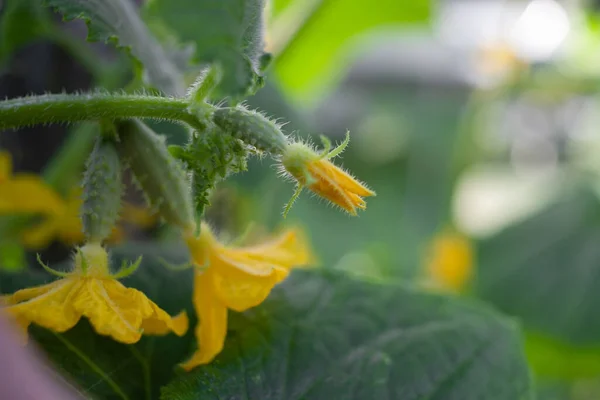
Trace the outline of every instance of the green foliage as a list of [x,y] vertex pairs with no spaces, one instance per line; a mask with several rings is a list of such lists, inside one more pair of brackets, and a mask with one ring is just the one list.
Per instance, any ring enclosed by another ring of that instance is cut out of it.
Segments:
[[116,144],[122,160],[131,168],[137,180],[147,197],[149,204],[157,207],[162,217],[168,222],[184,229],[192,229],[194,218],[192,200],[187,177],[180,165],[171,155],[166,146],[164,137],[160,136],[138,120],[131,120],[118,123],[119,139]]
[[45,35],[52,28],[50,19],[47,10],[42,7],[39,0],[6,0],[3,5],[0,17],[0,62],[5,61],[9,55],[22,46]]
[[506,313],[519,317],[530,334],[528,340],[531,356],[538,371],[552,375],[561,375],[572,378],[574,374],[588,375],[600,372],[600,316],[597,312],[597,295],[600,291],[600,249],[597,244],[600,239],[598,224],[600,220],[600,204],[595,194],[587,191],[581,191],[566,196],[537,215],[506,229],[497,235],[481,243],[479,251],[479,268],[473,290],[478,296],[492,303]]
[[187,167],[192,173],[192,181],[195,207],[198,215],[202,215],[203,210],[209,203],[209,197],[210,193],[217,183],[231,174],[246,170],[248,153],[247,147],[243,142],[222,130],[218,126],[210,125],[204,132],[195,132],[191,141],[187,146],[179,151],[178,158],[186,163]]
[[[276,72],[287,90],[296,96],[307,97],[325,89],[337,78],[341,77],[343,60],[340,59],[346,47],[352,39],[381,27],[401,28],[409,24],[426,22],[430,13],[430,1],[424,0],[401,1],[397,0],[380,0],[372,4],[359,0],[325,0],[320,2],[295,0],[290,7],[297,4],[301,6],[315,4],[314,12],[309,11],[307,21],[284,21],[282,29],[289,29],[288,25],[296,23],[301,26],[289,44],[281,49],[281,52],[276,59]],[[277,41],[283,35],[279,32],[272,32],[272,40]],[[303,16],[299,10],[289,17]]]
[[3,240],[0,244],[0,270],[9,271],[9,272],[21,270],[26,267],[25,253],[23,248],[16,242],[10,240]]
[[407,400],[429,398],[452,399],[531,399],[532,395],[527,366],[520,348],[518,330],[508,321],[487,310],[443,297],[418,293],[400,286],[369,284],[338,275],[312,271],[297,272],[275,290],[264,305],[244,314],[231,316],[230,329],[224,352],[211,364],[181,376],[162,390],[162,400],[207,399],[227,398],[234,399],[371,399],[390,398]]
[[235,102],[254,92],[263,85],[262,71],[265,57],[267,57],[263,51],[263,16],[264,0],[152,0],[147,2],[143,15],[150,27],[164,36],[173,37],[184,43],[192,42],[195,46],[194,61],[205,63],[217,62],[223,67],[224,78],[214,94],[215,98],[229,97]]
[[87,240],[99,243],[110,235],[119,215],[123,186],[121,177],[122,173],[120,160],[112,138],[99,137],[86,165],[86,170],[83,180],[83,200],[81,215],[83,230]]
[[46,4],[61,12],[66,20],[78,18],[83,18],[88,26],[88,41],[112,41],[119,47],[125,48],[136,60],[140,62],[149,83],[169,95],[183,95],[185,91],[181,75],[185,62],[184,51],[169,53],[155,40],[141,20],[132,2],[128,0],[44,0]]
[[[522,353],[517,330],[513,323],[484,308],[441,296],[420,293],[402,286],[370,284],[354,280],[337,273],[318,271],[295,271],[289,279],[277,287],[264,304],[244,314],[230,313],[230,329],[224,352],[210,365],[198,368],[188,374],[179,373],[175,380],[162,388],[162,399],[232,398],[279,399],[382,398],[386,395],[401,399],[443,398],[512,400],[533,398],[529,372]],[[88,322],[81,322],[75,329],[59,335],[39,328],[32,329],[33,335],[60,370],[73,378],[84,393],[101,398],[157,398],[157,390],[173,377],[175,365],[192,349],[191,332],[182,339],[171,336],[144,339],[134,346],[120,344],[94,334]],[[114,250],[115,265],[144,253],[143,265],[123,283],[138,288],[173,315],[191,300],[191,270],[176,273],[166,270],[156,260],[160,257],[176,264],[184,261],[177,246],[129,246]],[[49,280],[48,275],[30,273],[0,277],[0,292],[4,293]]]

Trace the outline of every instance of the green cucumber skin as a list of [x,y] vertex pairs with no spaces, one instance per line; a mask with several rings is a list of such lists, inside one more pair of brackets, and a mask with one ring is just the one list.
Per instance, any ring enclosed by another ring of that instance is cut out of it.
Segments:
[[86,170],[83,181],[83,201],[81,211],[81,216],[84,234],[88,242],[100,242],[109,237],[119,217],[123,189],[122,182],[122,170],[119,155],[112,140],[99,137],[86,164]]
[[261,151],[264,151],[275,155],[283,152],[287,145],[287,138],[282,132],[279,125],[259,113],[255,112],[239,107],[217,109],[213,114],[213,121],[224,131]]
[[158,209],[159,213],[167,222],[181,227],[186,230],[193,229],[194,223],[194,215],[191,196],[190,186],[186,175],[178,163],[169,152],[163,136],[157,134],[151,129],[137,119],[119,122],[119,136],[118,149],[122,159],[132,170],[139,184],[146,195],[150,204]]

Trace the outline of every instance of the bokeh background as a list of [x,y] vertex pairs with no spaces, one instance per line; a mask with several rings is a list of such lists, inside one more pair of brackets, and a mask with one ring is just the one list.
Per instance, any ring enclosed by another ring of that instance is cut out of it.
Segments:
[[[272,0],[266,8],[267,48],[274,56],[265,87],[248,100],[248,105],[286,122],[285,131],[300,138],[327,136],[340,142],[348,129],[353,140],[339,162],[378,193],[368,200],[368,209],[355,219],[304,192],[284,222],[280,212],[293,192],[293,185],[278,178],[272,159],[252,160],[247,171],[219,184],[206,217],[229,237],[242,233],[251,222],[265,231],[287,223],[306,227],[323,267],[339,269],[362,278],[381,281],[402,280],[427,288],[477,298],[515,318],[522,324],[528,356],[536,376],[540,399],[600,399],[600,206],[600,2],[579,0],[436,0]],[[3,20],[7,5],[0,14],[0,97],[14,97],[35,93],[88,90],[95,87],[135,89],[128,59],[109,45],[85,43],[86,27],[82,21],[67,22],[32,3],[20,10],[20,19]],[[0,134],[0,146],[12,154],[15,171],[37,172],[64,195],[81,177],[81,169],[56,168],[56,160],[65,156],[81,168],[93,136],[93,125],[34,127]],[[12,221],[1,219],[0,268],[16,270],[36,256],[13,239]],[[53,263],[69,256],[69,247],[56,241],[42,250],[43,257]],[[181,127],[157,122],[153,128],[169,137],[170,143],[181,144],[186,139]],[[129,232],[135,240],[169,236],[168,228],[160,227]],[[127,199],[139,203],[141,196],[131,187]],[[23,41],[6,40],[18,33]]]

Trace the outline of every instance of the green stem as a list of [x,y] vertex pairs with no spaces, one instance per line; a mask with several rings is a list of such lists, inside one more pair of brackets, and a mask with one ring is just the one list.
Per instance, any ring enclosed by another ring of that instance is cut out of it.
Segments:
[[155,96],[97,93],[88,94],[54,94],[17,98],[0,102],[0,130],[11,129],[38,124],[66,123],[73,122],[106,119],[110,120],[119,119],[142,118],[183,122],[194,128],[204,130],[204,122],[188,110],[188,102],[184,99],[180,99]]

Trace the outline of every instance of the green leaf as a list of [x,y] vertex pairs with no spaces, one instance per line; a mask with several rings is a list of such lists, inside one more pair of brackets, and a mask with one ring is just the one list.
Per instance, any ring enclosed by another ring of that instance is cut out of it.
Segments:
[[[96,334],[84,317],[75,328],[61,335],[35,326],[30,327],[31,336],[38,342],[59,371],[76,382],[78,388],[86,398],[111,399],[156,399],[159,395],[159,389],[173,377],[176,365],[188,355],[194,341],[192,330],[185,337],[180,338],[172,334],[162,337],[145,337],[134,345],[125,345]],[[113,251],[113,269],[124,261],[134,261],[140,254],[144,255],[143,264],[137,272],[123,281],[126,286],[138,288],[173,316],[187,307],[188,315],[193,316],[190,303],[192,286],[192,270],[174,273],[165,269],[158,260],[159,255],[177,263],[186,261],[184,249],[176,246],[162,247],[158,246],[129,246]],[[55,279],[46,273],[33,271],[26,274],[4,274],[0,272],[0,293],[9,293],[23,287],[42,284]]]
[[47,11],[40,4],[39,0],[8,0],[4,2],[0,16],[0,61],[5,61],[9,55],[22,46],[43,36],[51,27],[51,21]]
[[[273,50],[278,56],[276,60],[276,72],[287,91],[298,98],[307,98],[324,90],[343,75],[343,66],[348,65],[343,59],[348,44],[361,35],[371,32],[376,29],[402,28],[408,24],[425,23],[430,15],[430,0],[401,1],[397,0],[380,0],[369,2],[358,0],[323,0],[319,1],[295,0],[290,7],[292,12],[281,23],[275,18],[270,34]],[[287,35],[280,31],[291,29],[288,27],[295,24],[301,25],[288,45],[277,42]],[[297,4],[303,9],[312,5],[315,9],[305,10],[291,9]],[[302,18],[307,13],[309,18],[305,21],[294,21],[298,16]],[[285,10],[279,14],[280,18],[284,18]]]
[[168,95],[184,96],[185,92],[181,69],[185,51],[167,51],[157,42],[139,16],[131,1],[127,0],[45,0],[45,4],[54,8],[63,14],[66,20],[81,18],[85,20],[88,27],[88,41],[112,41],[119,47],[127,49],[134,58],[142,64],[148,82]]
[[0,244],[0,270],[4,270],[10,272],[14,272],[19,271],[25,268],[27,264],[25,260],[25,252],[22,246],[18,243],[9,239],[4,239]]
[[[567,195],[540,213],[505,230],[480,244],[479,253],[479,268],[476,281],[473,286],[476,296],[492,303],[502,311],[520,318],[528,335],[528,349],[535,368],[539,373],[572,378],[576,375],[596,374],[600,372],[600,315],[597,311],[600,289],[600,204],[595,194],[586,191]],[[557,363],[562,363],[562,367],[557,369]]]
[[600,316],[597,312],[598,296],[600,292],[600,230],[598,226],[600,219],[600,205],[596,196],[588,191],[568,196],[531,218],[506,229],[497,235],[481,243],[479,250],[479,269],[474,287],[479,296],[497,306],[506,313],[520,317],[527,328],[553,336],[574,344],[600,344]]
[[244,314],[230,313],[229,333],[224,350],[213,363],[181,375],[162,390],[162,400],[213,399],[260,399],[264,400],[323,399],[504,399],[511,400],[532,398],[531,382],[515,325],[490,311],[449,298],[421,293],[399,286],[370,284],[351,279],[340,274],[311,271],[296,271],[283,284],[278,286],[263,305]]
[[205,63],[218,62],[223,67],[224,77],[214,97],[224,97],[229,96],[235,101],[252,93],[262,86],[261,65],[266,56],[263,52],[263,17],[264,0],[149,0],[145,8],[144,17],[153,30],[161,32],[164,37],[175,37],[178,41],[195,44],[194,61]]
[[[275,290],[264,304],[244,314],[230,312],[229,333],[225,350],[213,363],[186,374],[180,371],[178,377],[162,389],[162,399],[286,399],[354,398],[361,399],[400,398],[404,400],[428,398],[445,399],[531,399],[531,383],[515,325],[490,311],[455,299],[416,292],[401,286],[368,284],[338,274],[319,271],[297,271]],[[157,399],[159,387],[173,378],[174,368],[192,349],[193,329],[184,337],[146,337],[131,347],[95,334],[87,321],[83,320],[75,328],[61,335],[32,326],[31,333],[60,371],[73,379],[85,396],[110,399]],[[144,261],[138,272],[123,282],[142,291],[173,315],[191,302],[191,270],[177,273],[164,269],[157,260],[162,257],[179,264],[185,251],[177,246],[153,246],[129,246],[113,251],[113,266],[144,253]],[[5,293],[53,279],[46,274],[32,272],[18,275],[0,275],[0,292]]]

